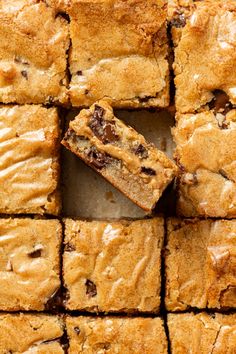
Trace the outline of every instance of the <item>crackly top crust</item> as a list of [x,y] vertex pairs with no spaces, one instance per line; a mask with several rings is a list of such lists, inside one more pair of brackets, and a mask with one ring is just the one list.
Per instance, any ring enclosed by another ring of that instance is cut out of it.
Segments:
[[47,302],[54,294],[60,286],[59,267],[59,252],[61,240],[61,227],[59,221],[55,220],[36,220],[24,218],[20,219],[16,218],[12,219],[0,219],[0,310],[10,311],[27,310],[43,310]]
[[51,354],[63,354],[64,352],[59,342],[60,338],[63,334],[63,323],[58,317],[39,314],[40,315],[16,314],[12,315],[8,314],[0,314],[0,353],[13,353],[17,354],[24,353]]
[[1,39],[0,46],[0,102],[7,103],[49,103],[56,102],[67,103],[66,85],[67,83],[66,72],[66,52],[69,46],[69,41],[68,26],[66,20],[59,16],[56,17],[56,12],[43,1],[31,0],[0,0],[0,35]]
[[161,281],[160,277],[161,259],[161,252],[164,235],[163,218],[154,218],[154,219],[130,221],[85,221],[65,219],[65,248],[63,269],[65,286],[68,290],[67,308],[74,310],[79,310],[83,309],[95,311],[135,311],[158,312],[160,304],[160,291]]
[[234,69],[236,65],[236,38],[235,34],[236,22],[236,2],[231,0],[227,1],[217,0],[215,1],[209,0],[194,2],[188,9],[187,13],[184,12],[185,19],[182,24],[185,27],[177,28],[173,27],[173,35],[175,46],[175,60],[174,64],[176,93],[176,105],[177,111],[185,113],[190,112],[194,112],[199,109],[213,98],[213,91],[217,89],[225,91],[229,96],[231,103],[236,104],[236,77]]
[[210,111],[194,114],[176,115],[177,125],[173,130],[174,137],[177,147],[175,153],[175,157],[180,168],[179,195],[177,207],[179,213],[187,217],[191,216],[234,217],[236,216],[236,116],[236,110],[233,109],[226,113]]
[[69,354],[76,354],[81,351],[86,354],[99,353],[122,353],[131,354],[135,353],[156,354],[167,354],[167,342],[162,320],[159,318],[132,318],[106,317],[102,318],[86,317],[67,317],[66,322],[69,339]]
[[235,308],[236,302],[236,220],[203,220],[201,221],[192,219],[182,220],[173,218],[168,221],[168,230],[166,260],[166,305],[168,310],[173,311],[182,311],[190,308]]
[[113,106],[122,107],[144,107],[155,106],[166,107],[169,102],[169,74],[167,57],[168,51],[166,29],[167,5],[165,0],[100,0],[84,1],[68,1],[65,7],[70,16],[70,31],[72,42],[72,46],[69,59],[72,78],[70,86],[70,97],[73,106],[88,106],[96,101],[105,97]]
[[217,354],[231,354],[235,352],[236,344],[236,314],[229,315],[217,314],[217,313],[210,315],[206,313],[195,314],[191,313],[184,314],[168,314],[168,325],[171,348],[171,352],[174,354],[186,354],[190,353],[197,354],[197,353],[206,354],[212,353]]
[[37,213],[42,214],[46,213],[56,215],[60,212],[60,201],[59,194],[57,190],[58,185],[59,173],[58,151],[59,147],[59,119],[57,111],[54,107],[49,109],[40,106],[28,105],[22,106],[0,106],[0,183],[1,187],[0,200],[0,213]]

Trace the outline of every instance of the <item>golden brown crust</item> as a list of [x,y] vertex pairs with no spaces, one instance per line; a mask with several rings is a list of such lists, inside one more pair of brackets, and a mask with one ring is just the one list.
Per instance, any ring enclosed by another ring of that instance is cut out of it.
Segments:
[[171,348],[171,352],[174,354],[186,354],[190,353],[195,354],[199,353],[204,354],[214,353],[215,354],[232,354],[235,352],[236,342],[236,314],[231,315],[215,314],[210,315],[206,313],[195,314],[191,313],[187,313],[185,314],[168,314],[168,325]]
[[72,43],[72,47],[69,60],[72,77],[70,85],[70,98],[73,106],[88,106],[100,99],[106,98],[109,103],[116,107],[127,107],[131,108],[156,106],[165,107],[169,105],[169,71],[167,58],[168,52],[166,29],[167,5],[166,0],[105,0],[85,1],[65,1],[64,7],[60,2],[58,7],[63,7],[70,14],[70,32]]
[[177,111],[184,113],[193,113],[213,99],[213,91],[219,89],[225,91],[229,96],[231,103],[236,104],[236,77],[234,68],[236,64],[236,53],[235,49],[236,43],[234,32],[236,17],[236,2],[231,0],[226,1],[218,0],[215,1],[209,0],[195,2],[190,8],[189,12],[185,19],[187,24],[181,28],[173,28],[173,34],[175,45],[175,60],[174,64],[176,93],[176,105]]
[[1,260],[0,265],[0,310],[5,311],[34,310],[40,311],[44,309],[48,300],[54,295],[60,286],[59,267],[59,253],[62,236],[62,232],[60,224],[58,220],[37,220],[24,218],[20,219],[16,218],[12,219],[0,219],[0,256]]
[[31,105],[25,105],[23,106],[0,106],[0,123],[2,129],[0,151],[1,160],[0,171],[0,183],[1,187],[0,200],[0,213],[16,214],[21,213],[51,214],[56,215],[60,212],[60,198],[58,190],[59,174],[59,139],[60,133],[58,111],[54,108],[47,109],[41,106]]
[[63,324],[59,317],[39,314],[40,315],[18,314],[0,314],[0,353],[27,353],[50,354],[61,354],[65,353],[59,341],[63,334]]
[[114,312],[159,312],[161,279],[160,273],[161,263],[161,252],[164,236],[164,220],[159,218],[145,220],[127,221],[84,221],[65,219],[65,251],[63,257],[63,266],[64,282],[68,292],[68,300],[65,306],[71,310],[80,310]]
[[152,354],[156,353],[161,354],[167,354],[167,342],[165,332],[163,326],[163,321],[159,318],[132,318],[106,317],[102,318],[86,317],[67,317],[66,323],[69,339],[69,354],[77,354],[78,352],[82,352],[86,354],[95,353],[103,353],[107,351],[110,353],[125,353],[129,354],[138,353]]
[[0,35],[1,39],[0,46],[0,101],[4,103],[17,103],[21,104],[30,103],[50,103],[55,102],[66,103],[68,99],[67,95],[66,58],[66,52],[69,46],[69,35],[67,22],[59,16],[56,17],[56,12],[43,1],[31,0],[0,0]]
[[188,219],[184,220],[178,219],[169,219],[168,224],[168,230],[166,256],[165,262],[166,266],[166,296],[165,300],[168,311],[183,311],[189,308],[195,308],[202,309],[209,308],[220,309],[235,308],[236,300],[236,279],[235,275],[236,265],[236,221],[234,220],[200,220]]
[[231,110],[227,113],[216,113],[212,111],[208,111],[197,114],[193,114],[177,115],[177,124],[173,131],[174,138],[177,146],[175,153],[175,157],[180,168],[180,176],[178,186],[178,195],[177,210],[179,214],[187,217],[192,216],[226,217],[231,218],[236,216],[236,114],[236,110]]

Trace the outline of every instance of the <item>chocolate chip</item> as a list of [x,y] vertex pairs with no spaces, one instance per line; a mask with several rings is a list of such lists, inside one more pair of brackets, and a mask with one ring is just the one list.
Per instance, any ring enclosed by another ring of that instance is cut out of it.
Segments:
[[213,91],[214,97],[210,103],[208,104],[210,109],[214,109],[216,111],[214,112],[219,112],[223,114],[227,114],[233,107],[229,100],[229,97],[224,91],[220,90],[215,90]]
[[106,165],[110,163],[111,163],[112,159],[110,156],[105,153],[102,153],[98,151],[95,147],[91,147],[87,155],[88,157],[88,162],[96,168],[98,169],[102,169]]
[[80,328],[78,327],[74,327],[74,329],[75,333],[79,335],[80,333]]
[[139,144],[135,149],[134,151],[136,155],[138,155],[143,158],[147,158],[148,156],[148,152],[146,148],[141,144]]
[[28,74],[26,70],[22,70],[21,73],[21,75],[25,78],[26,78],[27,81],[28,79]]
[[96,136],[105,144],[119,140],[119,136],[116,134],[115,129],[115,122],[113,121],[108,121],[103,118],[105,111],[101,106],[95,105],[94,112],[90,119],[89,126],[90,128],[93,132],[95,136]]
[[75,73],[79,76],[83,75],[82,71],[80,70],[79,70]]
[[86,95],[90,92],[89,91],[87,88],[85,91],[85,95]]
[[33,251],[29,253],[28,252],[28,256],[31,258],[37,258],[41,257],[42,250],[40,249],[38,249]]
[[67,243],[64,248],[64,250],[68,252],[72,252],[75,251],[75,246],[69,243]]
[[186,24],[186,19],[184,15],[185,14],[179,14],[177,18],[176,16],[171,22],[171,25],[176,28],[183,28]]
[[86,289],[86,293],[89,297],[93,297],[97,295],[97,290],[96,286],[91,280],[87,279],[85,283]]
[[65,297],[63,291],[65,292],[67,290],[62,290],[64,289],[60,288],[55,292],[54,292],[48,300],[46,304],[45,305],[45,310],[48,311],[56,311],[62,307],[63,305],[63,297]]
[[156,171],[151,168],[141,167],[141,172],[147,175],[153,176],[156,175]]

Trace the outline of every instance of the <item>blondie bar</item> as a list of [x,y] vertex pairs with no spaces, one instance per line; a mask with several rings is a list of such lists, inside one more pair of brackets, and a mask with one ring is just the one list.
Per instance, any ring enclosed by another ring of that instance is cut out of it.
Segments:
[[185,314],[168,314],[168,322],[169,334],[171,349],[171,353],[176,354],[200,354],[207,354],[211,353],[218,354],[234,354],[236,346],[236,314],[226,315],[214,313],[211,314],[203,313],[196,314],[190,313]]
[[158,312],[160,304],[161,273],[161,252],[164,236],[164,222],[162,218],[128,221],[84,221],[65,219],[65,249],[63,257],[63,266],[64,282],[68,292],[67,308],[71,310],[78,310],[114,312]]
[[221,309],[236,308],[236,220],[201,220],[188,219],[184,220],[176,219],[170,219],[168,222],[168,232],[165,262],[166,266],[166,306],[169,311],[182,311],[191,308],[197,308],[202,309],[206,308]]
[[66,320],[67,331],[69,339],[69,348],[68,353],[71,354],[84,353],[88,354],[93,353],[103,353],[107,352],[112,353],[120,353],[131,354],[135,353],[156,354],[167,354],[167,341],[163,325],[163,321],[159,318],[130,318],[108,317],[101,318],[87,317],[68,317]]
[[47,302],[56,292],[60,286],[59,265],[59,252],[61,241],[61,227],[59,221],[55,220],[39,220],[26,218],[0,219],[0,310],[7,311],[32,310],[43,310],[46,306]]
[[69,129],[61,143],[78,156],[87,164],[99,173],[135,203],[145,210],[150,211],[154,208],[163,191],[172,180],[177,173],[177,168],[173,162],[162,152],[157,149],[153,144],[147,143],[144,137],[115,117],[112,109],[106,101],[100,101],[86,110],[82,110],[78,116],[70,122]]
[[214,98],[214,91],[219,89],[225,92],[229,97],[231,103],[236,105],[236,75],[234,69],[236,65],[236,53],[235,49],[236,43],[235,29],[236,13],[236,2],[233,0],[221,1],[223,0],[185,1],[178,0],[184,6],[177,7],[177,13],[172,22],[172,27],[173,39],[175,47],[175,60],[174,64],[176,93],[176,107],[178,112],[185,113],[193,113],[200,110]]
[[187,217],[194,216],[226,217],[229,218],[236,217],[236,110],[227,106],[219,108],[222,102],[216,101],[217,109],[196,114],[177,114],[177,125],[173,130],[174,138],[177,146],[175,156],[180,172],[178,183],[178,194],[177,209],[178,213]]
[[63,335],[64,330],[62,321],[59,317],[40,314],[35,315],[31,314],[6,314],[2,313],[0,316],[0,354],[11,353],[18,354],[23,353],[52,354],[63,354],[64,352],[62,345],[60,344],[60,340]]
[[94,1],[80,0],[71,0],[67,8],[71,20],[70,25],[70,32],[72,44],[69,60],[70,70],[72,77],[70,85],[70,98],[73,106],[88,106],[98,100],[105,98],[114,106],[132,108],[153,106],[158,107],[166,107],[169,103],[169,70],[167,57],[168,53],[168,44],[166,27],[167,11],[167,0],[98,0]]
[[66,69],[67,61],[67,56],[66,52],[69,46],[69,40],[68,25],[66,20],[60,16],[57,16],[56,11],[41,0],[0,0],[0,7],[0,102],[5,103],[17,103],[21,104],[30,103],[51,103],[55,102],[66,103],[68,98],[66,85],[67,85]]
[[37,105],[26,105],[22,106],[0,106],[0,184],[1,188],[0,199],[0,213],[10,214],[27,213],[50,214],[57,215],[60,210],[60,199],[58,190],[59,174],[59,117],[55,108],[48,109]]

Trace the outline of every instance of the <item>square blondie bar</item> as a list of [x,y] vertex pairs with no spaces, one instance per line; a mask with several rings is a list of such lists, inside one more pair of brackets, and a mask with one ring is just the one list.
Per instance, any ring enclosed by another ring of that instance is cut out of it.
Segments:
[[169,103],[169,87],[168,44],[166,27],[167,11],[167,0],[132,0],[128,1],[118,0],[102,0],[90,1],[84,0],[80,1],[72,0],[65,7],[70,16],[70,32],[72,44],[69,60],[70,70],[72,77],[70,84],[70,98],[73,106],[89,106],[96,101],[104,98],[115,107],[135,108],[140,107],[166,107]]
[[226,310],[236,308],[236,220],[206,220],[188,219],[184,220],[176,219],[169,219],[168,224],[167,244],[165,261],[166,271],[166,295],[165,302],[168,311],[183,311],[192,308],[204,309],[206,308]]
[[52,316],[41,314],[33,315],[35,314],[1,314],[0,315],[0,354],[10,353],[14,353],[18,354],[23,353],[52,354],[63,354],[64,352],[62,345],[60,343],[60,339],[63,335],[64,327],[62,320],[57,316]]
[[49,214],[58,215],[61,206],[58,188],[59,180],[59,140],[60,132],[58,112],[55,108],[47,108],[35,105],[28,105],[16,106],[0,106],[0,184],[1,188],[0,199],[0,213],[7,214],[31,213],[42,214]]
[[230,314],[227,315],[216,313],[209,314],[205,313],[193,314],[195,313],[188,313],[184,314],[168,314],[168,324],[171,353],[176,354],[207,354],[211,353],[220,354],[234,354],[236,346],[236,314]]
[[69,47],[69,35],[68,24],[66,20],[57,14],[55,10],[47,5],[46,1],[38,0],[0,0],[0,7],[0,103],[16,103],[20,104],[33,103],[60,103],[64,104],[68,101],[67,88],[68,81],[66,73],[67,59],[67,50]]
[[178,112],[185,113],[193,113],[198,111],[213,100],[215,90],[222,90],[228,95],[231,103],[236,105],[236,75],[234,69],[236,65],[236,53],[235,49],[236,43],[235,30],[234,32],[236,17],[236,2],[233,0],[222,1],[218,0],[190,1],[178,0],[179,5],[174,9],[169,5],[169,12],[173,14],[172,25],[172,31],[175,48],[175,59],[174,64],[176,95],[176,108]]
[[[192,216],[215,217],[222,217],[231,218],[236,217],[236,110],[229,107],[224,107],[196,114],[177,114],[177,124],[173,131],[174,139],[177,145],[175,153],[175,158],[179,167],[180,172],[177,187],[178,191],[177,206],[177,210],[178,214],[188,217]],[[217,108],[220,104],[220,101],[216,101]]]
[[161,275],[161,253],[164,237],[164,221],[162,217],[153,219],[130,221],[85,221],[65,219],[65,248],[63,258],[63,272],[64,284],[68,292],[68,298],[65,307],[70,310],[83,310],[95,312],[99,311],[108,312],[158,312],[160,305]]
[[135,203],[145,210],[150,212],[155,206],[162,193],[167,186],[173,179],[177,173],[177,167],[163,152],[158,150],[153,144],[147,142],[143,136],[114,116],[113,110],[109,104],[105,101],[99,101],[86,110],[82,110],[78,116],[70,122],[68,130],[62,142],[62,144],[77,155],[87,164],[100,174],[118,189]]
[[87,354],[94,353],[102,353],[106,352],[113,353],[122,353],[131,354],[135,353],[156,354],[167,354],[167,341],[163,325],[163,321],[159,318],[130,318],[108,317],[101,318],[97,317],[67,317],[66,322],[67,331],[69,339],[69,348],[68,353],[71,354],[83,353]]
[[0,311],[7,311],[32,310],[42,311],[47,307],[47,303],[54,295],[60,287],[60,277],[59,273],[60,259],[59,255],[62,238],[62,232],[60,223],[56,220],[40,220],[25,218],[8,218],[10,219],[0,218]]

